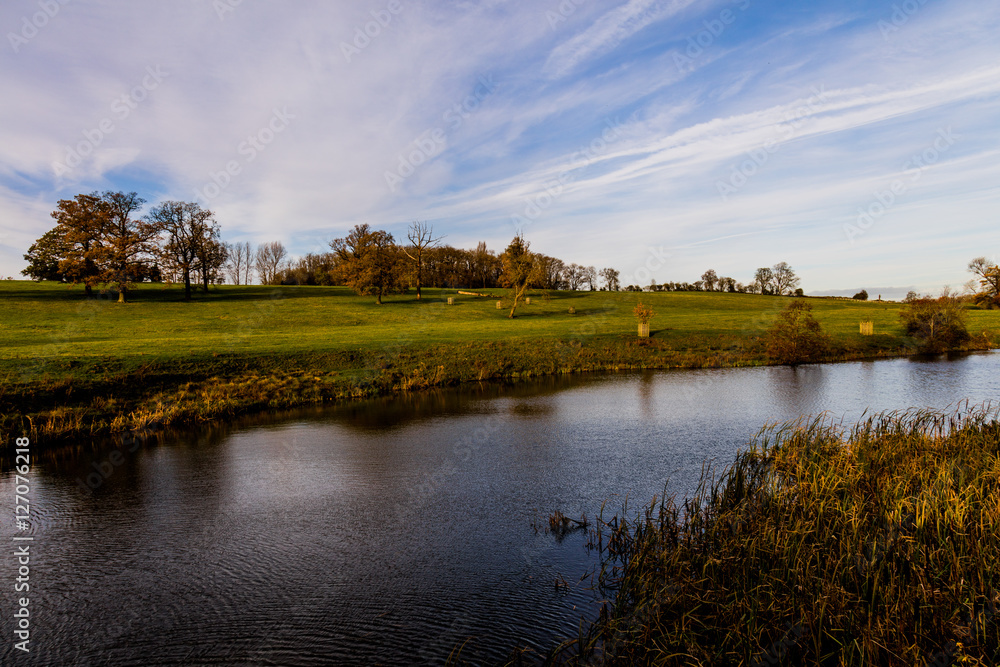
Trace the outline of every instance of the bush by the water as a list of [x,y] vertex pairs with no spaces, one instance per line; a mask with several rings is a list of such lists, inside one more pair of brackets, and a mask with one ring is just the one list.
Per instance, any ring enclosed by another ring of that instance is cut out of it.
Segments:
[[766,428],[719,478],[705,473],[696,492],[679,506],[673,498],[652,502],[639,517],[600,518],[593,539],[603,558],[597,584],[610,603],[590,630],[560,648],[549,660],[562,663],[624,665],[859,665],[996,664],[1000,657],[1000,429],[997,409],[962,407],[953,414],[914,412],[875,415],[846,431],[839,423],[819,419]]
[[795,300],[779,313],[768,335],[767,353],[770,360],[780,363],[798,363],[822,360],[828,349],[828,338],[823,334],[819,323],[812,314],[812,306],[804,300]]
[[966,310],[958,299],[947,294],[937,299],[925,298],[912,299],[900,314],[907,334],[918,340],[923,351],[936,352],[957,348],[971,340],[966,325]]

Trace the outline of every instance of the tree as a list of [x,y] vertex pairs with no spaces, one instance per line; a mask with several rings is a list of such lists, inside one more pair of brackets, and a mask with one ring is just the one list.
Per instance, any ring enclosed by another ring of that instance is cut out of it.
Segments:
[[274,284],[280,266],[287,255],[287,251],[281,242],[275,241],[259,245],[256,251],[254,263],[260,280],[263,285]]
[[221,271],[228,257],[228,251],[226,245],[220,239],[220,233],[218,225],[213,222],[208,227],[205,234],[197,245],[197,262],[195,269],[200,279],[204,292],[208,293],[209,285],[221,282]]
[[572,263],[565,266],[563,273],[566,289],[573,291],[577,291],[581,288],[584,278],[585,268],[575,263]]
[[756,291],[762,294],[767,294],[771,293],[774,276],[772,269],[765,267],[761,267],[756,270],[754,280]]
[[710,269],[701,275],[701,280],[707,291],[715,291],[716,286],[719,281],[719,278],[717,274],[713,269]]
[[780,363],[789,363],[794,364],[819,360],[828,348],[828,338],[822,333],[820,325],[812,314],[812,306],[805,301],[795,300],[779,313],[768,335],[767,352],[769,358]]
[[66,240],[66,230],[60,225],[46,232],[43,236],[30,246],[28,251],[23,257],[28,262],[28,266],[20,272],[36,281],[54,281],[61,282],[65,279],[65,275],[60,269],[60,262],[66,258],[69,250],[69,245]]
[[598,288],[598,276],[596,268],[592,266],[583,267],[581,281],[581,286],[586,286],[588,291],[596,291]]
[[533,255],[536,265],[536,276],[537,286],[544,290],[555,290],[560,289],[563,285],[563,274],[565,267],[563,261],[546,255],[536,253]]
[[796,276],[794,272],[787,262],[780,262],[772,267],[771,272],[772,273],[771,282],[775,294],[780,295],[790,294],[800,283],[800,279]]
[[868,301],[869,295],[867,291],[863,289],[852,297],[855,300]]
[[423,258],[426,250],[439,244],[442,237],[434,238],[433,233],[433,227],[428,225],[424,222],[415,221],[409,225],[408,238],[411,245],[410,249],[403,248],[403,252],[414,262],[414,275],[416,280],[417,300],[421,300],[421,290],[423,274]]
[[59,261],[59,270],[65,279],[75,284],[84,283],[86,295],[92,294],[92,289],[101,282],[100,251],[108,221],[108,210],[100,195],[96,192],[87,195],[81,194],[70,200],[59,200],[57,209],[50,215],[57,221],[57,227],[52,231],[63,239],[63,255]]
[[471,264],[471,268],[475,281],[483,288],[496,284],[499,273],[499,261],[493,252],[488,249],[485,242],[478,242],[476,249],[472,251]]
[[528,244],[519,233],[511,242],[500,258],[502,267],[501,280],[502,285],[510,289],[512,303],[508,318],[513,318],[518,303],[532,281],[536,279],[538,266]]
[[609,267],[600,270],[599,274],[604,283],[604,289],[610,291],[619,291],[620,287],[619,279],[620,273],[615,269]]
[[381,230],[371,230],[368,224],[356,225],[346,237],[332,241],[331,246],[338,260],[338,268],[345,283],[361,295],[375,295],[377,304],[382,305],[382,296],[389,293],[406,291],[402,278],[400,253],[391,234]]
[[146,201],[135,192],[130,193],[105,191],[101,196],[106,217],[95,253],[102,283],[115,285],[118,293],[118,303],[126,303],[127,292],[134,282],[148,272],[144,261],[157,250],[155,242],[160,232],[155,222],[133,217]]
[[720,277],[718,280],[718,287],[719,291],[727,292],[732,293],[737,291],[736,287],[737,283],[733,278],[729,277]]
[[248,241],[243,243],[226,244],[227,254],[227,260],[225,268],[231,282],[235,285],[250,284],[250,275],[253,263],[253,257],[252,246]]
[[1000,307],[1000,267],[983,257],[977,257],[969,263],[968,270],[978,277],[982,291],[976,297],[976,302],[987,307]]
[[966,326],[966,313],[959,300],[948,293],[937,299],[927,297],[912,299],[900,315],[907,333],[919,341],[922,351],[938,352],[959,347],[970,339]]
[[217,236],[218,231],[212,219],[213,213],[196,203],[173,201],[167,201],[152,209],[147,216],[150,223],[158,226],[164,237],[159,251],[162,269],[173,275],[179,275],[184,284],[186,301],[191,299],[191,277],[199,261],[199,249],[214,232]]

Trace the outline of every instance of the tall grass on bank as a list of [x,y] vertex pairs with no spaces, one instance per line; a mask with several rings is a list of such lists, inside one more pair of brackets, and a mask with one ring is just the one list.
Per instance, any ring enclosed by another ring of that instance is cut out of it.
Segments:
[[603,557],[597,585],[611,601],[587,635],[564,645],[550,662],[583,664],[742,665],[789,664],[859,665],[995,665],[1000,659],[1000,428],[997,408],[962,406],[952,414],[912,411],[874,415],[849,430],[824,418],[764,428],[721,476],[705,473],[695,494],[678,506],[672,498],[652,502],[639,517],[599,520],[592,539]]

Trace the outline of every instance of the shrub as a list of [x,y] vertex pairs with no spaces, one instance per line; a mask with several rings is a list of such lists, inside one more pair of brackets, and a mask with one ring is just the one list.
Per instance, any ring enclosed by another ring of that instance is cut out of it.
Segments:
[[820,325],[812,315],[812,306],[804,301],[796,300],[787,306],[778,316],[768,335],[767,353],[770,360],[782,363],[799,363],[819,360],[826,353],[828,346],[828,338],[822,333]]
[[852,298],[858,300],[867,301],[869,297],[869,293],[865,290],[861,290],[861,291],[855,294]]
[[966,327],[966,313],[960,301],[953,296],[943,296],[937,299],[919,298],[910,301],[907,308],[900,313],[907,333],[919,341],[922,351],[937,352],[958,348],[971,339]]

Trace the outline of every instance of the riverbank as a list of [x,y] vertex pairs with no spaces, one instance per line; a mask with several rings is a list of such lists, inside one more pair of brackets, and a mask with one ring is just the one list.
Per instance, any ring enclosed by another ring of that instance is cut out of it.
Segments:
[[996,664],[1000,656],[1000,537],[995,528],[1000,519],[1000,427],[998,410],[963,406],[954,414],[915,412],[876,415],[849,430],[820,420],[766,428],[721,476],[704,475],[697,492],[678,506],[673,498],[654,500],[642,514],[601,518],[592,539],[602,556],[597,581],[602,594],[613,601],[581,638],[566,644],[552,664],[762,665],[767,664],[897,665]]
[[[381,307],[342,288],[222,286],[188,304],[180,299],[180,289],[146,285],[135,292],[135,303],[119,305],[62,285],[13,281],[0,285],[0,301],[4,309],[0,363],[0,434],[6,439],[26,435],[38,444],[111,434],[144,433],[164,427],[231,418],[238,415],[483,381],[514,380],[564,373],[620,370],[749,366],[768,364],[764,335],[789,298],[742,294],[563,292],[536,295],[511,321],[492,298],[458,294],[456,290],[426,290],[422,302],[411,296],[392,297]],[[832,345],[822,362],[902,356],[916,351],[899,326],[899,303],[809,299]],[[1000,339],[1000,311],[974,311],[970,316],[975,347],[987,348]],[[640,299],[655,309],[650,339],[637,339],[632,308]],[[860,336],[857,325],[862,319],[875,322],[876,336]]]

